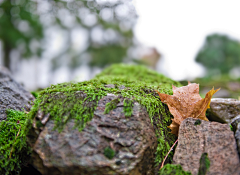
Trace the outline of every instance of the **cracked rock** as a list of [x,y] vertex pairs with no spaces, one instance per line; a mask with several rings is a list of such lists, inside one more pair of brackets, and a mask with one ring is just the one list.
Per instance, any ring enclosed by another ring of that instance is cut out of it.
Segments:
[[200,159],[203,154],[207,154],[210,161],[210,165],[209,169],[206,174],[209,175],[214,175],[218,174],[225,175],[240,175],[240,164],[236,146],[236,142],[234,137],[234,133],[230,129],[229,124],[223,124],[215,122],[211,122],[202,120],[200,125],[195,125],[196,119],[191,118],[187,118],[181,123],[179,132],[178,143],[173,159],[173,163],[181,165],[185,171],[190,171],[193,175],[197,175],[199,170],[200,164]]
[[[33,165],[44,175],[56,175],[60,174],[83,175],[138,175],[153,175],[155,170],[154,165],[154,159],[157,146],[157,139],[146,109],[141,106],[137,103],[134,104],[132,117],[125,117],[123,110],[123,106],[120,106],[106,114],[104,112],[106,103],[107,103],[116,98],[116,96],[109,94],[101,99],[98,103],[97,109],[95,110],[93,119],[87,124],[83,131],[79,132],[77,128],[73,128],[75,124],[73,119],[68,121],[62,132],[59,133],[57,130],[53,130],[54,125],[54,121],[50,119],[39,134],[32,138],[31,145],[33,145]],[[103,152],[107,149],[112,151],[106,156]],[[43,115],[39,111],[40,119]]]

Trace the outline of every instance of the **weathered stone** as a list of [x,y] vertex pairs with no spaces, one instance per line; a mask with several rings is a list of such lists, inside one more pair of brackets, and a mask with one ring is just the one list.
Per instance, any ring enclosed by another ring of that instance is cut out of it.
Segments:
[[235,99],[227,98],[212,98],[211,101],[210,105],[210,109],[208,110],[209,114],[209,120],[214,121],[220,122],[222,123],[226,123],[230,124],[234,118],[240,115],[240,101]]
[[[116,98],[113,94],[109,94],[100,100],[94,114],[93,118],[81,132],[74,128],[74,122],[72,119],[67,123],[62,132],[53,131],[54,123],[53,119],[48,121],[38,137],[35,137],[35,142],[32,141],[33,149],[33,165],[44,175],[70,174],[85,175],[109,175],[114,174],[123,175],[127,174],[129,175],[154,174],[154,158],[157,145],[157,139],[146,109],[135,102],[133,109],[132,117],[125,117],[123,110],[123,106],[118,106],[108,114],[104,114],[105,104]],[[104,155],[104,151],[106,148],[114,150],[115,154],[112,159],[109,158]],[[38,115],[42,115],[40,111]]]
[[173,159],[174,164],[180,164],[185,171],[190,171],[193,175],[197,175],[199,170],[200,164],[200,160],[201,156],[205,153],[210,161],[210,165],[207,175],[215,175],[219,174],[226,175],[234,174],[238,175],[240,174],[239,167],[239,158],[237,153],[236,144],[233,133],[228,125],[215,122],[210,122],[202,120],[200,125],[195,125],[196,119],[191,118],[187,118],[181,123],[179,132],[178,143]]
[[0,121],[3,120],[5,120],[7,117],[5,112],[6,110],[7,109],[22,110],[23,108],[28,111],[31,107],[31,106],[29,103],[29,102],[34,100],[34,98],[31,93],[27,92],[23,87],[12,78],[10,73],[6,68],[2,67],[0,67],[0,113]]

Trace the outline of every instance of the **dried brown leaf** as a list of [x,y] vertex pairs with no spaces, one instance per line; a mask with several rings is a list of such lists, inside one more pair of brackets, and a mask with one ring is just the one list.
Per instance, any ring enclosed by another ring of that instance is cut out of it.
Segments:
[[171,95],[163,94],[158,92],[159,95],[162,102],[167,104],[169,109],[171,113],[174,117],[170,126],[168,127],[171,129],[171,133],[178,135],[179,126],[183,120],[190,117],[208,121],[205,114],[206,110],[210,107],[210,102],[212,97],[214,93],[215,93],[220,89],[214,90],[214,88],[207,93],[204,99],[199,94],[199,84],[188,82],[190,83],[186,86],[185,86],[178,88],[172,85],[173,91],[173,95]]

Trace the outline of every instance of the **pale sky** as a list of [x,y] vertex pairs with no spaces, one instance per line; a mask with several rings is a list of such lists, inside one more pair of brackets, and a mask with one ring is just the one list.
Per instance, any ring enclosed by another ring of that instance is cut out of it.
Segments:
[[147,46],[155,46],[164,57],[158,66],[158,70],[161,71],[170,77],[176,80],[186,79],[191,79],[202,74],[204,69],[193,61],[198,51],[202,46],[207,35],[214,33],[226,34],[236,39],[240,40],[240,0],[201,0],[196,1],[190,0],[135,0],[134,3],[139,16],[135,29],[136,36],[139,41],[140,42]]

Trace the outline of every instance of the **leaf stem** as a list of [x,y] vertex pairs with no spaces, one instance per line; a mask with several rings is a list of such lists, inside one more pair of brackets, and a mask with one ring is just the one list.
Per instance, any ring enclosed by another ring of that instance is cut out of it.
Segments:
[[168,152],[164,159],[160,168],[161,169],[164,165],[164,163],[170,152],[178,141],[178,139],[177,139]]

